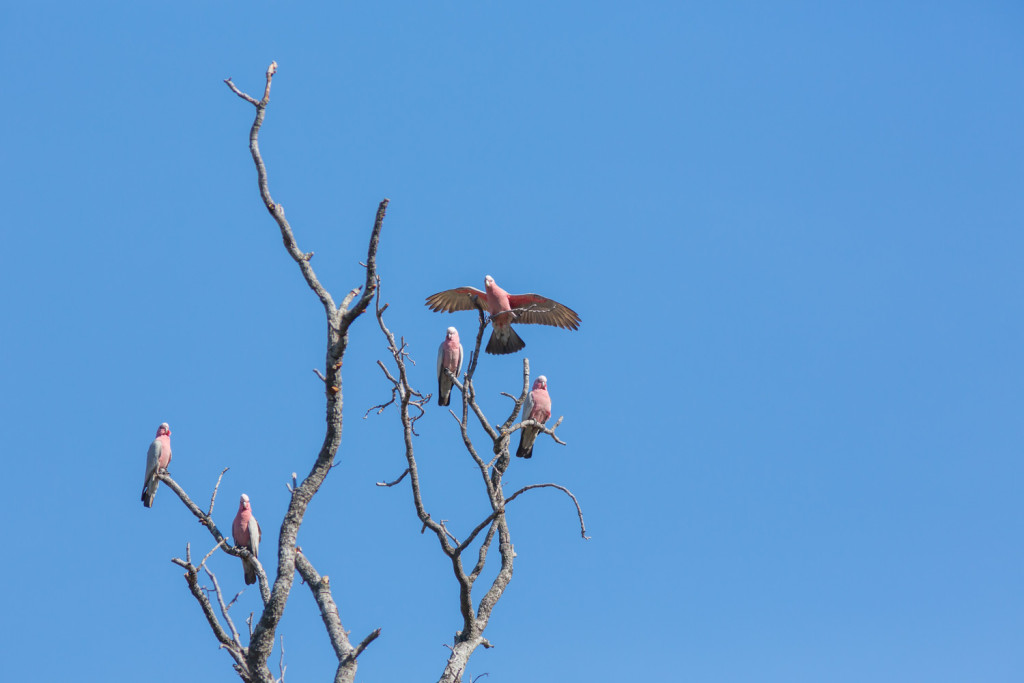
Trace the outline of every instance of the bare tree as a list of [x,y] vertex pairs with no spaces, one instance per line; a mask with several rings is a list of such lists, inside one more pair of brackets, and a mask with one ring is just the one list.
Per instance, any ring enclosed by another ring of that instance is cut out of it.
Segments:
[[[494,608],[512,578],[515,554],[506,518],[506,506],[529,489],[553,488],[564,492],[576,506],[582,538],[587,539],[582,511],[575,496],[565,487],[548,482],[526,486],[505,497],[501,478],[509,463],[509,437],[524,426],[536,426],[564,446],[555,433],[561,417],[550,429],[531,420],[515,422],[529,389],[529,361],[524,359],[521,391],[518,396],[501,392],[514,402],[504,423],[492,426],[477,403],[473,379],[479,357],[482,337],[490,320],[480,310],[478,334],[466,373],[460,378],[449,375],[463,395],[461,417],[451,410],[467,452],[478,468],[491,510],[461,541],[447,527],[446,522],[433,519],[425,507],[413,445],[416,424],[431,396],[411,387],[405,363],[409,357],[404,337],[397,341],[383,320],[388,304],[381,305],[376,256],[388,199],[380,202],[370,236],[364,284],[349,291],[338,305],[318,279],[310,262],[314,253],[300,250],[281,204],[272,199],[258,142],[277,65],[273,62],[267,71],[264,95],[258,100],[238,89],[229,78],[225,82],[236,95],[253,105],[257,111],[249,136],[251,154],[257,170],[260,196],[278,226],[286,249],[322,305],[328,322],[325,371],[315,371],[326,387],[326,431],[323,443],[308,475],[300,483],[293,473],[289,506],[280,526],[275,577],[272,584],[262,564],[246,548],[229,543],[212,518],[217,494],[226,467],[215,484],[208,509],[204,512],[165,470],[157,474],[213,536],[215,546],[194,564],[189,544],[184,557],[171,560],[186,570],[185,579],[221,647],[232,657],[233,667],[242,680],[269,683],[284,679],[283,635],[281,641],[280,678],[273,676],[268,661],[297,571],[316,600],[337,660],[335,683],[354,681],[359,656],[380,634],[379,627],[353,646],[343,626],[328,577],[320,575],[296,541],[307,507],[334,465],[342,434],[342,360],[348,344],[349,326],[367,309],[376,292],[375,315],[392,356],[393,371],[383,362],[377,361],[391,387],[391,400],[367,410],[380,412],[396,404],[404,435],[406,468],[396,480],[378,486],[393,487],[409,476],[415,510],[423,529],[433,531],[457,581],[462,624],[455,637],[440,682],[460,682],[469,658],[478,646],[491,647],[483,634]],[[238,595],[226,602],[219,580],[206,563],[217,550],[253,563],[264,608],[258,618],[249,617],[247,646],[229,613]],[[473,588],[483,569],[496,536],[501,568],[483,595],[474,603]],[[481,456],[470,435],[471,411],[488,437],[492,457]],[[476,554],[469,569],[462,558],[474,546]]]

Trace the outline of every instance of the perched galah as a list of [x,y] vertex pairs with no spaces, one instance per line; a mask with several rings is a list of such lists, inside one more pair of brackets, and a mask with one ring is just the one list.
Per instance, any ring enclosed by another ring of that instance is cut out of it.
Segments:
[[438,393],[438,405],[443,406],[449,405],[451,391],[453,384],[444,369],[448,370],[457,377],[461,371],[463,360],[463,348],[460,342],[458,332],[455,327],[448,327],[445,340],[441,344],[438,350],[437,361]]
[[[254,557],[258,557],[258,553],[261,535],[260,529],[257,520],[253,517],[249,497],[244,492],[241,496],[238,511],[232,525],[232,534],[235,545],[247,548]],[[243,558],[244,580],[247,585],[255,583],[257,579],[254,565]]]
[[[523,420],[531,419],[543,424],[551,417],[551,402],[547,389],[547,378],[541,374],[535,381],[531,390],[527,395],[523,408]],[[541,431],[541,427],[525,426],[520,431],[520,443],[516,453],[516,457],[531,458],[536,437]]]
[[147,455],[144,483],[141,498],[143,505],[148,508],[152,506],[160,482],[156,474],[167,469],[172,457],[170,441],[171,432],[168,423],[160,424],[156,433],[156,437],[149,447]]
[[512,295],[500,288],[488,274],[485,278],[485,292],[466,286],[440,292],[427,297],[426,304],[433,312],[450,312],[486,308],[490,313],[493,331],[486,347],[487,352],[493,354],[507,354],[516,352],[525,347],[525,343],[512,328],[511,324],[543,324],[576,331],[581,321],[577,313],[562,304],[536,294]]

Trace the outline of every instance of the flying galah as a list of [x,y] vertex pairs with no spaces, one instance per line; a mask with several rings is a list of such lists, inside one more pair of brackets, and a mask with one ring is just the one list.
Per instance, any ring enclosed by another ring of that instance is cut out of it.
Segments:
[[148,508],[152,506],[159,484],[157,473],[166,469],[170,462],[172,457],[170,441],[171,432],[168,423],[160,424],[156,433],[156,437],[148,449],[144,482],[141,499],[144,506]]
[[[232,525],[232,534],[235,545],[246,548],[252,553],[254,557],[258,557],[258,553],[261,534],[257,520],[253,517],[249,497],[244,492],[241,496],[238,511]],[[244,579],[246,584],[252,584],[257,581],[255,566],[243,558]]]
[[[541,374],[535,381],[531,390],[527,395],[523,408],[523,419],[531,419],[543,424],[551,417],[551,402],[547,389],[547,378]],[[542,430],[538,427],[526,426],[521,429],[520,443],[516,453],[516,457],[531,458],[536,437]]]
[[449,405],[451,391],[453,384],[443,369],[447,368],[457,378],[461,371],[463,360],[463,348],[460,342],[458,332],[455,327],[448,327],[445,340],[441,344],[438,350],[437,361],[438,393],[438,405],[443,406]]
[[536,294],[509,294],[498,286],[489,274],[485,278],[485,292],[466,286],[440,292],[427,297],[426,304],[433,312],[450,312],[486,308],[490,313],[493,331],[486,347],[488,353],[499,355],[513,353],[525,347],[525,343],[512,328],[511,324],[543,324],[576,331],[581,321],[576,312],[557,302]]

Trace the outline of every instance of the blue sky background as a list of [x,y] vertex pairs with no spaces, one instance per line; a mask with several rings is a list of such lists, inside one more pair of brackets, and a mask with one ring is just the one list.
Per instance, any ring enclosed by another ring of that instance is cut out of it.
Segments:
[[[1024,551],[1021,544],[1024,249],[1024,9],[1012,2],[866,3],[492,3],[6,3],[0,28],[3,336],[4,563],[4,673],[9,680],[61,680],[70,668],[84,680],[215,681],[234,677],[170,557],[213,543],[166,488],[148,511],[139,502],[146,448],[161,420],[172,424],[175,478],[203,502],[226,465],[216,518],[227,529],[241,491],[250,494],[272,558],[291,471],[306,472],[322,439],[323,316],[259,201],[246,139],[254,111],[222,85],[225,76],[257,95],[271,59],[281,64],[261,140],[274,194],[335,297],[362,281],[361,261],[378,200],[391,198],[379,256],[390,326],[409,340],[417,387],[434,392],[433,359],[448,324],[471,337],[473,314],[433,315],[422,304],[425,295],[492,276],[510,292],[538,291],[575,308],[584,321],[578,333],[538,327],[521,330],[534,372],[546,374],[565,447],[541,440],[531,462],[514,461],[506,485],[559,481],[579,495],[593,540],[581,541],[571,502],[553,491],[532,492],[509,508],[518,559],[513,580],[468,671],[489,681],[1018,681],[1024,668]],[[362,656],[358,681],[430,680],[440,674],[458,621],[456,585],[434,539],[420,534],[408,487],[376,488],[404,469],[396,413],[361,419],[389,390],[374,362],[387,352],[370,317],[354,327],[345,366],[346,427],[338,466],[311,507],[299,541],[320,572],[330,575],[344,624],[356,641],[378,626],[383,636]],[[462,536],[486,514],[486,501],[450,416],[434,406],[419,424],[418,450],[427,508]],[[336,665],[308,589],[295,585],[283,625],[289,680],[326,680]],[[519,356],[482,359],[477,390],[492,421],[503,419],[522,367]],[[210,562],[229,592],[242,586],[239,561],[222,554]],[[237,621],[260,603],[253,589],[236,603]]]

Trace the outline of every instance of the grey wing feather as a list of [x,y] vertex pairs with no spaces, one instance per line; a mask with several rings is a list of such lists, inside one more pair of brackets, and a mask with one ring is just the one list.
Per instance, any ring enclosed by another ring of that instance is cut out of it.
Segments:
[[255,518],[252,518],[249,527],[250,539],[249,548],[254,557],[258,557],[259,548],[261,536],[261,531],[258,523]]
[[[249,537],[249,542],[246,546],[253,556],[258,558],[258,554],[260,539],[260,529],[258,523],[255,518],[250,518],[248,527]],[[242,557],[244,580],[247,585],[255,584],[258,580],[255,569],[255,565]]]
[[159,459],[162,448],[162,443],[158,440],[154,440],[148,449],[143,489],[141,499],[145,507],[151,507],[157,490],[159,486],[159,481],[156,476],[159,465]]
[[146,471],[144,482],[149,482],[151,478],[155,475],[159,464],[159,459],[162,449],[162,443],[158,440],[154,440],[151,444],[147,452]]
[[570,330],[577,330],[581,322],[579,315],[571,309],[553,300],[534,294],[516,295],[510,298],[515,300],[515,317],[514,322],[525,324],[540,324],[558,327]]
[[486,300],[486,293],[471,287],[466,286],[437,293],[426,298],[426,304],[433,312],[451,312],[465,310],[475,310],[483,307]]
[[522,420],[532,419],[531,415],[533,411],[534,403],[532,395],[532,391],[528,392],[524,403],[523,408]]

